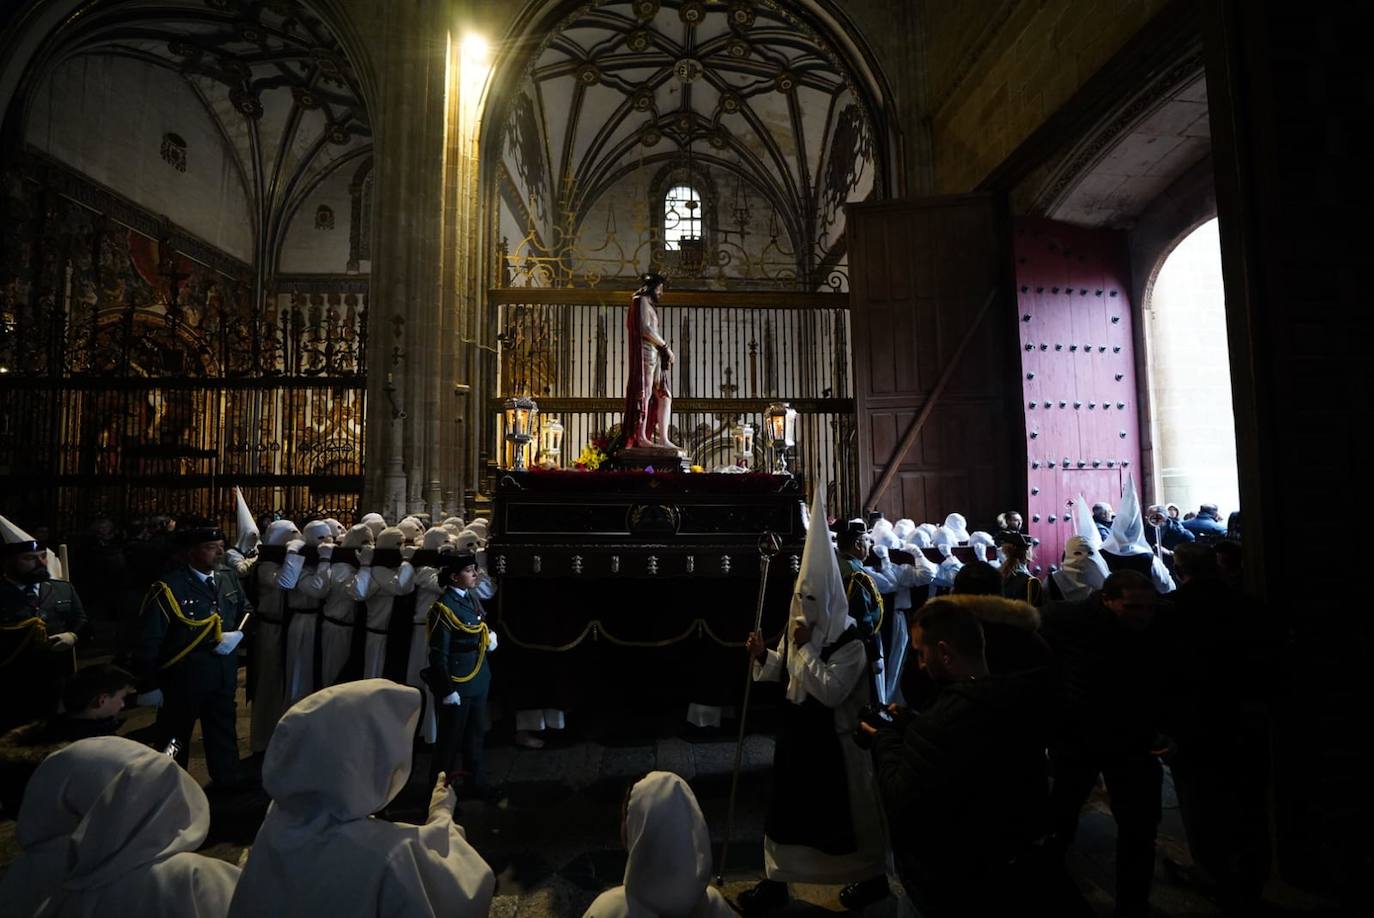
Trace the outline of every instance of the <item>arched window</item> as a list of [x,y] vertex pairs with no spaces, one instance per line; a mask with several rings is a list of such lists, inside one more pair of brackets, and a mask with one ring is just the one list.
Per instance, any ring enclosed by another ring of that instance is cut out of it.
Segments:
[[680,251],[682,239],[701,239],[702,213],[701,196],[693,186],[682,184],[676,184],[668,190],[664,200],[664,212],[663,229],[664,247],[666,251]]
[[1170,252],[1159,269],[1148,298],[1150,382],[1159,501],[1175,503],[1184,511],[1196,511],[1201,503],[1217,503],[1225,520],[1227,512],[1240,509],[1229,357],[1217,219],[1213,218],[1194,229]]

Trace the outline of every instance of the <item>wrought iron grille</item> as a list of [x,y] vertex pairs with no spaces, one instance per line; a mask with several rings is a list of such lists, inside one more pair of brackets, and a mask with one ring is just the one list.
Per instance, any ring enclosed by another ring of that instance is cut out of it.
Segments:
[[[755,468],[764,468],[767,457],[762,415],[769,402],[784,399],[800,412],[796,460],[807,481],[825,480],[833,513],[852,513],[857,506],[856,447],[850,364],[847,294],[674,291],[658,307],[662,329],[676,353],[672,436],[703,469],[734,463],[733,423],[752,423],[756,432]],[[504,438],[502,399],[512,395],[534,395],[545,419],[557,415],[565,429],[559,465],[570,469],[587,443],[612,437],[621,421],[627,369],[626,314],[630,293],[606,290],[506,288],[489,291],[496,317],[499,343],[497,395],[490,401],[498,465],[508,467],[515,458]]]
[[15,219],[0,229],[0,470],[7,513],[63,535],[98,511],[122,518],[145,513],[193,513],[220,521],[232,516],[231,486],[241,486],[254,509],[297,515],[319,510],[349,520],[362,490],[367,314],[365,277],[315,278],[275,284],[275,292],[260,294],[248,268],[69,173],[31,164],[3,175],[4,203]]

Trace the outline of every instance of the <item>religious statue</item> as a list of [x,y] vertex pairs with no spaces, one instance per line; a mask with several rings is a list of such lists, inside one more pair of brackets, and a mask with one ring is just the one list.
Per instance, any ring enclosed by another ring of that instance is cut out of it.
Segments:
[[667,283],[663,276],[655,273],[641,275],[641,285],[633,298],[627,317],[627,334],[629,357],[624,416],[622,426],[625,449],[651,448],[676,452],[680,449],[668,437],[672,397],[670,385],[670,372],[675,362],[675,355],[661,334],[656,304]]

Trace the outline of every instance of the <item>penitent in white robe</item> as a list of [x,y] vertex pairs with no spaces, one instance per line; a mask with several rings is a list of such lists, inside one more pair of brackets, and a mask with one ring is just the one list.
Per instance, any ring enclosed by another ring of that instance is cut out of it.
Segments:
[[[166,755],[120,737],[98,737],[75,742],[47,758],[35,773],[20,812],[21,838],[36,831],[57,830],[31,852],[12,865],[0,893],[0,914],[66,918],[95,918],[108,915],[135,915],[153,918],[221,918],[226,915],[240,871],[229,863],[193,853],[206,838],[211,814],[204,793],[194,780]],[[48,856],[57,846],[63,851],[60,865]],[[69,833],[58,823],[75,818]]]
[[583,918],[734,918],[735,913],[718,890],[710,885],[712,855],[709,832],[693,792],[681,776],[656,770],[637,782],[631,790],[625,815],[625,831],[628,853],[623,885],[602,892],[586,912]]
[[494,874],[469,843],[447,809],[440,808],[423,826],[395,823],[372,817],[403,789],[412,768],[412,743],[421,705],[419,692],[384,679],[351,682],[321,690],[298,703],[282,718],[263,766],[263,786],[273,800],[249,855],[229,912],[233,918],[279,915],[295,918],[368,918],[372,916],[487,916],[495,883]]

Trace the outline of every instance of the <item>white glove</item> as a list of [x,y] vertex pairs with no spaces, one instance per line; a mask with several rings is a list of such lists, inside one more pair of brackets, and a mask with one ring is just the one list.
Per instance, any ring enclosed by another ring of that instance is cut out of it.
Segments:
[[77,636],[73,632],[67,631],[49,635],[50,649],[57,651],[65,650],[74,646],[77,642]]
[[332,543],[326,543],[318,546],[318,555],[322,560],[326,560],[331,557],[333,548],[334,547]]
[[374,546],[364,546],[359,549],[357,554],[360,567],[368,567],[371,565],[374,552]]
[[160,707],[164,704],[163,694],[160,689],[155,689],[149,692],[143,693],[136,695],[135,704],[139,706]]
[[305,544],[303,540],[298,539],[287,542],[286,548],[288,553],[300,553]]
[[488,653],[496,650],[498,645],[498,641],[496,632],[490,629],[486,649]]
[[887,561],[889,556],[889,550],[888,546],[881,544],[876,544],[871,548],[874,555],[883,561]]
[[244,636],[242,631],[235,630],[223,633],[220,640],[214,649],[215,654],[226,655],[233,653]]
[[456,790],[448,785],[446,773],[440,772],[436,783],[432,791],[428,809],[428,821],[432,821],[439,815],[445,813],[451,818],[455,808],[457,799]]
[[450,693],[441,700],[441,705],[461,705],[461,699],[457,692],[455,691]]

